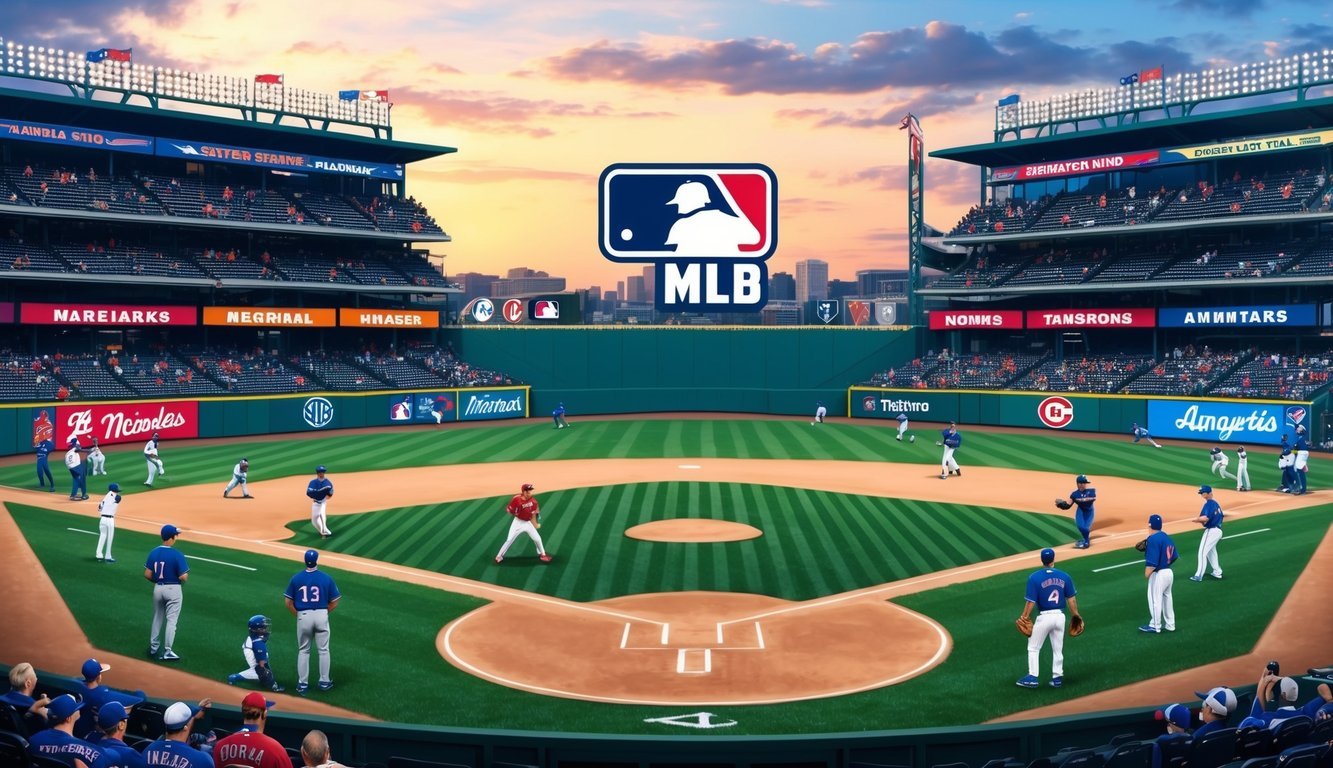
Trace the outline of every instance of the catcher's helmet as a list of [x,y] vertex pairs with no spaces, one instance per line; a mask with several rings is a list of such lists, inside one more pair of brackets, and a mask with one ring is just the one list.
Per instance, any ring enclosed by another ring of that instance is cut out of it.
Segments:
[[263,615],[254,615],[248,621],[248,628],[251,634],[267,637],[270,633],[271,629],[271,623],[269,618]]

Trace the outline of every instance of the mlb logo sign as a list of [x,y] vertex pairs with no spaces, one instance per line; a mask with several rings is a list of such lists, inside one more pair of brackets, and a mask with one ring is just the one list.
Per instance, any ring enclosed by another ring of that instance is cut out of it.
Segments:
[[604,170],[599,181],[599,248],[607,259],[618,262],[644,262],[656,264],[655,300],[662,311],[759,311],[767,300],[767,273],[762,262],[774,253],[777,237],[777,182],[772,170],[760,164],[615,164]]
[[533,320],[558,320],[560,316],[560,310],[558,301],[542,299],[533,301],[531,305],[530,316]]

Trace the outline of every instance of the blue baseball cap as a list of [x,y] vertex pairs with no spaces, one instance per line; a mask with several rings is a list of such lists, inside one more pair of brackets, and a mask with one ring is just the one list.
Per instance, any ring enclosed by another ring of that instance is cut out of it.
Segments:
[[1080,474],[1075,479],[1076,484],[1085,484],[1089,482],[1087,476]]
[[1163,525],[1163,521],[1161,516],[1157,514],[1154,514],[1149,517],[1148,521],[1150,528],[1157,530],[1161,530]]
[[1197,492],[1199,494],[1213,493],[1213,489],[1208,485],[1202,485]]
[[69,694],[65,694],[56,697],[48,704],[47,711],[48,722],[54,724],[59,723],[67,719],[83,708],[84,704],[82,697]]
[[120,492],[120,487],[117,483],[113,482],[108,485],[108,490],[114,492]]
[[161,537],[164,541],[170,539],[179,535],[180,531],[176,526],[167,523],[161,530]]
[[1041,551],[1040,555],[1041,561],[1045,564],[1049,564],[1053,562],[1055,558],[1055,553],[1053,549],[1049,548],[1046,548]]
[[308,567],[312,567],[317,563],[319,554],[315,549],[308,549],[304,555],[304,562]]
[[1190,711],[1186,706],[1179,704],[1171,704],[1163,710],[1159,710],[1155,713],[1155,717],[1160,720],[1164,720],[1182,729],[1188,730],[1191,723],[1191,715]]
[[1203,706],[1207,707],[1217,715],[1224,717],[1236,709],[1238,703],[1236,694],[1231,689],[1224,687],[1215,687],[1204,693],[1198,692],[1194,694],[1203,701]]
[[328,471],[324,465],[320,465],[316,467],[315,471],[318,473],[324,473]]
[[104,729],[110,727],[128,719],[128,713],[123,704],[117,701],[112,701],[104,704],[97,712],[97,721],[98,727]]
[[96,680],[102,673],[111,670],[110,666],[99,662],[95,659],[90,658],[84,662],[81,669],[81,673],[85,682],[90,682]]

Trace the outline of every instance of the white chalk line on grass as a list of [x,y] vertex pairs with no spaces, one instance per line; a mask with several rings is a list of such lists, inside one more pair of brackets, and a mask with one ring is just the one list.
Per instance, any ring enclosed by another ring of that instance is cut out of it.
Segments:
[[[1135,565],[1144,565],[1143,559],[1107,566],[1101,568],[1093,569],[1092,573],[1099,573],[1124,567]],[[1222,540],[1232,539],[1254,534],[1271,531],[1271,528],[1263,528],[1241,533],[1223,536]]]

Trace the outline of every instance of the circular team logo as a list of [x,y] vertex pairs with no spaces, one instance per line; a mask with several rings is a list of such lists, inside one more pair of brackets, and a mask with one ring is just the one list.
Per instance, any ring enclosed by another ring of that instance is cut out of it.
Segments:
[[512,324],[517,323],[523,318],[523,301],[516,299],[509,299],[503,304],[502,315],[504,320]]
[[870,395],[863,398],[862,403],[863,410],[867,412],[874,412],[877,407],[877,399],[875,395]]
[[1037,414],[1042,423],[1053,429],[1061,429],[1067,427],[1072,421],[1074,417],[1074,409],[1070,400],[1059,396],[1046,397],[1038,406]]
[[311,428],[319,429],[324,428],[332,422],[334,414],[334,406],[328,399],[321,397],[311,397],[305,403],[301,412],[304,420]]
[[480,323],[488,322],[494,314],[495,310],[494,304],[488,298],[480,298],[475,301],[472,310],[472,315],[475,320]]

